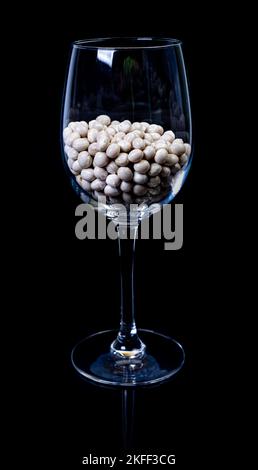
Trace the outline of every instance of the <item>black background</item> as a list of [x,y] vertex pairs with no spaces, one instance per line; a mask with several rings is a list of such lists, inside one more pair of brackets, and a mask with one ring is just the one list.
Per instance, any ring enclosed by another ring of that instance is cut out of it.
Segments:
[[[202,16],[182,6],[142,5],[142,12],[136,4],[121,4],[98,5],[68,5],[55,14],[48,8],[39,8],[29,26],[34,45],[28,40],[24,59],[30,66],[26,79],[25,103],[31,119],[24,124],[29,133],[33,128],[35,144],[23,151],[31,156],[29,171],[32,175],[27,183],[28,202],[24,203],[20,231],[23,236],[16,275],[25,312],[15,321],[20,332],[22,347],[18,350],[22,361],[19,399],[30,432],[27,462],[31,463],[38,458],[47,465],[54,464],[58,468],[78,468],[83,455],[116,455],[123,452],[121,406],[121,392],[99,388],[81,381],[70,365],[70,352],[75,343],[89,333],[117,326],[119,321],[118,258],[117,243],[109,240],[77,240],[74,234],[75,219],[74,212],[79,201],[71,188],[62,165],[59,138],[61,104],[70,45],[73,40],[91,37],[138,35],[155,35],[182,39],[190,88],[195,148],[194,160],[186,183],[174,203],[184,203],[184,246],[179,252],[164,251],[164,241],[138,241],[136,264],[136,295],[138,323],[140,327],[152,328],[171,335],[183,343],[186,353],[186,366],[170,383],[136,392],[133,450],[143,453],[176,453],[178,468],[189,468],[190,464],[197,463],[198,468],[210,468],[210,463],[217,464],[223,447],[228,415],[221,411],[228,403],[223,362],[228,349],[223,340],[228,324],[221,303],[228,290],[228,256],[225,250],[227,233],[222,244],[220,227],[224,224],[221,208],[226,202],[218,197],[217,147],[211,143],[214,133],[222,132],[223,113],[225,109],[222,87],[227,87],[227,75],[224,68],[222,43],[218,43],[216,34],[218,26],[223,30],[226,18],[217,14],[216,7],[202,12]],[[22,423],[18,428],[20,437],[24,431]]]

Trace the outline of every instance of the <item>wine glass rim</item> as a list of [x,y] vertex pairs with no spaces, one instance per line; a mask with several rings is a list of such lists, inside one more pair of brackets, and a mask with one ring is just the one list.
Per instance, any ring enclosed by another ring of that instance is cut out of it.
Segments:
[[[119,50],[144,49],[156,49],[174,47],[180,46],[183,42],[179,39],[173,38],[153,37],[145,37],[137,36],[133,37],[127,36],[129,37],[112,37],[94,38],[90,38],[79,40],[75,40],[72,44],[74,48],[83,49],[96,49]],[[128,42],[128,45],[117,45],[114,43],[119,41],[124,42]],[[105,43],[110,43],[110,45],[105,45]]]

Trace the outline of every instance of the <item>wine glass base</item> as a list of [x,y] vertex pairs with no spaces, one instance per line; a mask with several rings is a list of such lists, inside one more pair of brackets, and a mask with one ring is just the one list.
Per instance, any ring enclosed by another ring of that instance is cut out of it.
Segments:
[[183,348],[178,342],[171,338],[159,333],[149,330],[138,330],[139,336],[146,346],[146,353],[143,359],[116,359],[110,352],[110,346],[118,332],[114,330],[108,330],[94,334],[84,339],[74,347],[71,357],[73,365],[77,372],[90,381],[109,386],[131,387],[142,386],[158,383],[169,379],[181,369],[184,363],[185,357]]

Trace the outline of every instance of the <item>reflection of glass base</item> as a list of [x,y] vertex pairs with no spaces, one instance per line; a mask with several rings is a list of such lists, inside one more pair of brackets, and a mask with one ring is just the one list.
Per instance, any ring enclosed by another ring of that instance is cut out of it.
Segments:
[[158,383],[170,378],[181,369],[184,363],[184,351],[181,345],[173,339],[162,334],[147,330],[138,330],[139,336],[146,346],[146,353],[143,359],[118,359],[110,354],[110,346],[117,334],[116,330],[108,330],[89,336],[76,345],[72,352],[72,363],[75,368],[82,376],[90,381],[97,382],[100,384],[114,386],[141,386]]

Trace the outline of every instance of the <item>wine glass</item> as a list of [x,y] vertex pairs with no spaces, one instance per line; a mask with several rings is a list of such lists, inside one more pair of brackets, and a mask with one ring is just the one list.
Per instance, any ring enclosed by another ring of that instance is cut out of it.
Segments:
[[[172,338],[150,330],[137,330],[134,312],[134,254],[138,227],[142,219],[150,216],[153,206],[162,208],[163,204],[171,202],[181,187],[188,173],[192,158],[192,133],[189,95],[181,42],[177,39],[141,37],[128,38],[107,38],[80,40],[73,43],[65,90],[62,117],[62,150],[64,162],[73,186],[83,201],[104,212],[107,218],[117,222],[121,271],[121,318],[119,331],[101,331],[84,339],[72,350],[72,362],[76,370],[88,380],[105,385],[132,387],[157,383],[166,380],[179,371],[184,362],[184,352],[182,346]],[[133,235],[129,240],[125,238],[124,231],[129,225]],[[125,208],[125,216],[121,218],[121,207]],[[133,210],[137,217],[131,217]]]

